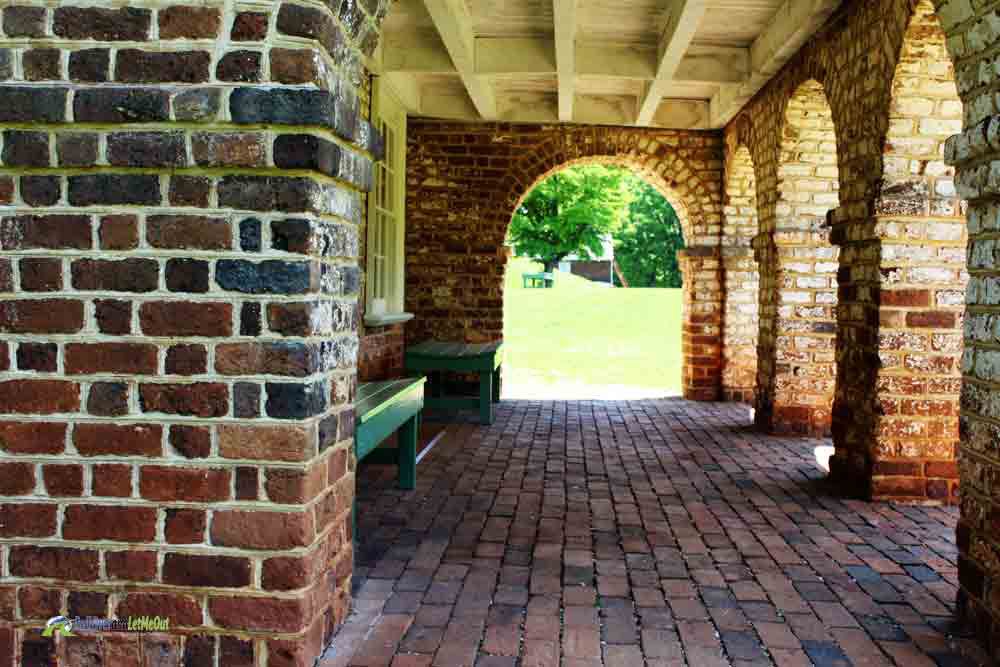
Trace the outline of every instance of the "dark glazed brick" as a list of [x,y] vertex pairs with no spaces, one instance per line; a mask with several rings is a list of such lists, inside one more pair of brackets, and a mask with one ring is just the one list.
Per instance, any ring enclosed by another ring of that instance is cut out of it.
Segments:
[[14,71],[13,66],[13,57],[11,49],[0,48],[0,81],[6,81],[13,78]]
[[216,282],[222,289],[254,294],[270,293],[289,294],[301,294],[312,290],[313,265],[308,262],[288,262],[277,260],[272,260],[256,263],[245,260],[218,260],[216,267]]
[[260,407],[261,385],[252,383],[236,383],[234,386],[234,416],[237,418],[256,418],[260,416]]
[[78,206],[105,205],[156,205],[161,201],[159,176],[153,175],[116,174],[90,174],[69,177],[69,201],[71,205]]
[[267,34],[268,29],[269,15],[265,13],[251,12],[242,12],[237,14],[234,20],[230,36],[233,41],[261,41],[265,39]]
[[110,60],[110,50],[101,48],[87,49],[71,52],[69,59],[69,77],[72,81],[85,82],[105,82],[109,80]]
[[67,90],[63,88],[45,87],[31,87],[5,86],[0,88],[0,122],[25,122],[54,123],[64,120]]
[[25,79],[29,81],[53,81],[61,79],[61,58],[59,49],[31,49],[24,52],[22,56],[22,63]]
[[61,178],[57,176],[23,176],[19,179],[22,199],[30,206],[51,206],[58,202],[61,192]]
[[244,219],[240,224],[240,241],[241,249],[246,252],[259,252],[261,249],[261,237],[262,229],[260,220],[253,218]]
[[48,167],[50,163],[49,156],[49,138],[47,133],[41,132],[6,130],[3,134],[3,143],[2,160],[5,165],[25,167]]
[[275,166],[288,169],[309,169],[316,170],[329,175],[337,175],[340,169],[342,149],[335,144],[312,135],[300,134],[279,135],[275,140],[273,148],[273,158]]
[[209,75],[210,53],[203,51],[169,52],[149,52],[136,49],[124,49],[117,53],[115,73],[117,81],[133,83],[156,82],[196,83],[208,81]]
[[317,415],[323,412],[326,408],[329,389],[325,381],[310,384],[286,383],[266,383],[267,400],[265,406],[266,412],[269,417],[280,419],[303,419]]
[[328,202],[323,198],[324,191],[320,184],[308,178],[253,176],[228,176],[222,178],[218,185],[219,206],[223,207],[253,211],[316,212],[324,212]]
[[45,8],[29,6],[8,6],[3,11],[3,31],[7,37],[41,37],[45,35]]
[[57,155],[59,166],[77,167],[90,166],[96,164],[98,147],[98,137],[96,133],[63,133],[56,134]]
[[241,308],[240,321],[240,335],[245,336],[259,336],[262,330],[261,317],[261,304],[254,302],[243,303]]
[[211,447],[211,437],[208,429],[196,427],[175,425],[171,427],[169,437],[169,444],[183,456],[188,459],[206,458],[210,455]]
[[169,202],[175,206],[189,206],[203,208],[208,208],[211,186],[211,181],[208,177],[186,176],[171,176],[169,190]]
[[165,367],[167,374],[182,375],[187,376],[203,374],[207,371],[207,349],[201,345],[175,345],[168,349]]
[[288,3],[284,3],[279,11],[277,21],[277,28],[279,33],[318,40],[333,59],[338,59],[345,44],[344,36],[340,28],[333,19],[321,10]]
[[104,334],[115,335],[125,335],[131,332],[131,302],[114,300],[95,300],[95,312],[99,330]]
[[46,372],[57,372],[58,347],[54,344],[36,343],[20,343],[18,347],[16,356],[18,369],[27,371]]
[[126,7],[119,9],[112,9],[76,7],[59,7],[55,9],[53,30],[57,36],[77,40],[92,39],[100,41],[141,41],[147,38],[151,23],[151,10]]
[[234,90],[230,97],[230,111],[233,121],[237,123],[259,124],[318,125],[332,128],[335,124],[336,111],[333,93],[321,90],[287,89],[276,88],[266,89],[245,87]]
[[62,261],[58,259],[38,258],[26,258],[19,261],[21,286],[24,291],[33,292],[57,291],[62,289],[63,284]]
[[258,483],[259,476],[257,469],[252,467],[238,467],[236,470],[236,500],[257,500],[259,488]]
[[166,281],[167,289],[172,292],[195,293],[206,293],[209,288],[209,267],[208,262],[199,260],[174,258],[167,261],[166,266]]
[[124,383],[114,383],[102,382],[92,384],[88,395],[87,410],[90,414],[97,416],[112,417],[122,416],[128,414],[128,385]]
[[213,88],[205,88],[189,90],[176,94],[173,100],[174,114],[176,119],[180,121],[203,121],[212,120],[217,117],[220,107],[221,90]]
[[169,120],[169,93],[163,90],[147,88],[96,88],[80,90],[75,94],[73,107],[74,119],[79,122],[107,123],[112,124],[140,122],[152,122]]
[[184,166],[186,162],[185,138],[183,132],[124,132],[109,134],[107,140],[107,158],[109,163],[114,166],[141,167],[177,167]]
[[240,50],[227,53],[219,60],[216,71],[216,76],[220,81],[235,82],[255,82],[260,80],[261,68],[261,53],[253,51]]

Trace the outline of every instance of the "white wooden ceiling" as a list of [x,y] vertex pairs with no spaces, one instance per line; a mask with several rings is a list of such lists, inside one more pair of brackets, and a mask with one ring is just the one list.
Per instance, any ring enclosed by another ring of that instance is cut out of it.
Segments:
[[393,86],[411,115],[466,120],[525,122],[563,122],[701,129],[722,127],[828,19],[841,0],[397,0],[385,21],[382,43],[370,66]]

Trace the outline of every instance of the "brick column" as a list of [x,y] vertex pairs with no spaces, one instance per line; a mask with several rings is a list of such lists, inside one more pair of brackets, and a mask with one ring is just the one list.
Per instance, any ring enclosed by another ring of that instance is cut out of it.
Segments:
[[758,426],[770,432],[822,436],[830,431],[832,399],[835,385],[836,291],[837,248],[828,244],[828,230],[779,230],[773,234],[763,233],[754,238],[753,246],[760,269],[760,331],[758,345],[758,379],[755,420]]
[[716,247],[696,246],[677,252],[684,282],[683,333],[682,341],[684,362],[683,377],[683,396],[689,400],[714,401],[720,398],[722,366],[721,359],[722,313],[722,268],[720,250]]
[[[350,600],[353,406],[357,349],[358,235],[378,137],[361,117],[362,73],[357,49],[372,52],[385,2],[371,16],[356,3],[344,3],[341,13],[286,3],[175,5],[166,2],[139,7],[5,6],[0,39],[0,293],[0,665],[89,664],[91,654],[103,655],[103,664],[310,666],[348,608]],[[45,639],[38,633],[47,618],[58,615],[103,617],[159,616],[168,618],[170,633]]]

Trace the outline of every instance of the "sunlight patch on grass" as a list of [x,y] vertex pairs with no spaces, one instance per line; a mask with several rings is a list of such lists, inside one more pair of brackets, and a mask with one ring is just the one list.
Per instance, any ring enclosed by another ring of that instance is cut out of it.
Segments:
[[523,289],[522,274],[540,271],[542,266],[517,257],[508,264],[505,287],[505,365],[504,396],[511,398],[560,398],[629,399],[673,396],[681,394],[681,328],[682,292],[678,289],[615,289],[564,273],[557,273],[553,289]]

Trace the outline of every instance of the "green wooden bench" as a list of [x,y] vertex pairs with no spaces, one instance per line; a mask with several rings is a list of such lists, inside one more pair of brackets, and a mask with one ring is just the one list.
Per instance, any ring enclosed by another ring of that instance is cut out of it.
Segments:
[[[424,405],[424,387],[426,380],[421,377],[359,384],[356,401],[355,451],[357,461],[366,460],[371,463],[384,464],[394,464],[398,466],[398,484],[400,488],[410,490],[416,487],[416,452],[421,412]],[[378,449],[379,445],[396,431],[400,431],[398,449]]]
[[[427,407],[446,409],[478,409],[481,424],[492,424],[494,420],[493,404],[499,402],[502,378],[503,341],[480,344],[474,344],[428,341],[406,348],[406,368],[410,371],[432,374],[430,396],[425,400]],[[475,398],[443,397],[439,374],[444,371],[478,373],[480,382],[479,396]]]
[[554,286],[554,273],[531,273],[529,274],[522,274],[523,284],[524,288],[532,288],[536,287],[551,288]]

